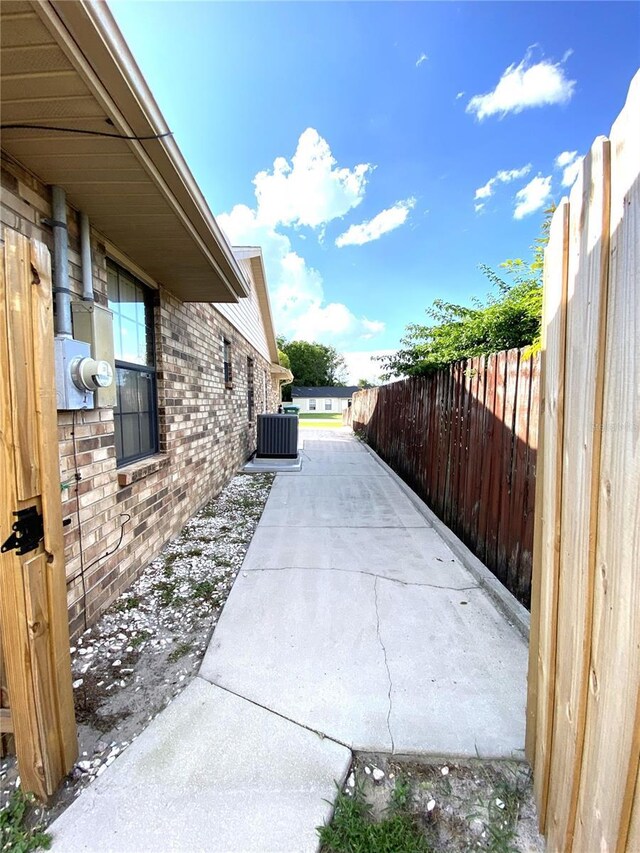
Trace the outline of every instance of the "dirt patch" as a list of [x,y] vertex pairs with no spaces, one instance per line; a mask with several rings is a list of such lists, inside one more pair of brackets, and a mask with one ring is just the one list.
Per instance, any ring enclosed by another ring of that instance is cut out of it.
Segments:
[[[216,498],[205,506],[145,569],[139,578],[71,648],[74,694],[80,750],[79,760],[47,808],[31,808],[27,822],[48,825],[98,776],[104,771],[144,728],[195,676],[261,515],[273,481],[273,474],[236,475]],[[0,761],[1,808],[5,808],[11,792],[20,784],[14,757]]]
[[[518,762],[485,760],[422,762],[400,761],[381,756],[360,754],[355,757],[341,796],[362,797],[371,820],[380,823],[399,813],[411,818],[433,853],[449,853],[479,850],[495,853],[544,853],[544,841],[537,830],[537,816],[532,793],[532,777],[528,766]],[[325,853],[342,853],[339,846],[324,846]],[[385,853],[403,853],[392,846],[384,848]]]

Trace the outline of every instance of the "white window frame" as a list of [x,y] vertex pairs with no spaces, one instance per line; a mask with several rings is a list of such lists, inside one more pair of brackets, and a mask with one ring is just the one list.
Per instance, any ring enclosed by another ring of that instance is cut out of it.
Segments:
[[308,408],[309,412],[316,412],[317,410],[317,400],[315,399],[309,399],[308,404]]
[[333,411],[332,400],[331,398],[327,398],[326,400],[325,398],[324,411],[327,412],[331,412]]

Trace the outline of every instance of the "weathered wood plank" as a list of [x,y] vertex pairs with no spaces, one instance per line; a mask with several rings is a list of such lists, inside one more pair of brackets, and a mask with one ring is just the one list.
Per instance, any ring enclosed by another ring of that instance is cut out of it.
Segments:
[[500,455],[502,462],[501,493],[497,520],[496,543],[496,558],[498,575],[506,586],[509,582],[509,564],[508,545],[511,534],[511,525],[516,522],[511,513],[512,489],[514,465],[515,423],[517,404],[519,365],[519,351],[510,350],[505,353],[505,380],[503,424]]
[[[20,758],[20,770],[23,787],[34,792],[42,798],[46,797],[43,758],[40,750],[37,723],[37,710],[30,673],[29,645],[21,564],[12,551],[0,555],[0,625],[10,704],[18,713],[12,713],[16,750]],[[0,452],[2,460],[2,475],[0,479],[0,526],[3,531],[9,531],[13,522],[12,512],[18,505],[16,478],[13,473],[21,454],[15,452],[14,435],[14,421],[12,417],[12,389],[9,382],[0,382]],[[10,289],[5,275],[23,275],[24,264],[19,261],[21,250],[29,259],[28,243],[15,232],[5,228],[5,242],[0,273],[0,365],[9,366],[9,315],[12,304],[13,278]],[[25,473],[21,466],[19,477]]]
[[12,321],[8,324],[9,352],[7,377],[11,387],[12,403],[11,414],[13,421],[13,446],[17,483],[17,499],[23,501],[40,494],[40,477],[38,456],[31,451],[37,442],[37,426],[31,415],[36,403],[36,395],[32,362],[33,340],[30,294],[32,279],[30,263],[29,240],[11,229],[5,229],[5,258],[7,279],[10,283],[7,308]]
[[[532,703],[536,697],[535,715],[536,736],[529,731],[529,749],[535,744],[534,785],[541,829],[545,831],[553,721],[556,652],[558,575],[560,538],[560,513],[562,498],[562,482],[557,473],[561,470],[562,454],[568,248],[569,203],[563,198],[555,212],[551,223],[549,242],[545,252],[542,345],[542,371],[540,395],[540,429],[544,437],[544,453],[536,469],[536,513],[533,597],[540,617],[531,620],[539,630],[538,638],[534,633],[530,640],[530,695]],[[528,720],[529,730],[534,723],[530,712]]]
[[63,526],[57,436],[57,423],[55,385],[50,380],[55,374],[54,359],[52,283],[50,255],[46,245],[32,239],[30,247],[30,263],[35,276],[31,289],[31,302],[33,337],[34,384],[36,401],[35,418],[37,425],[37,448],[39,459],[42,510],[44,521],[44,547],[46,555],[46,573],[47,591],[46,614],[48,622],[48,651],[52,682],[52,704],[55,722],[59,759],[52,763],[55,775],[55,785],[71,768],[77,757],[77,737],[73,698],[64,558]]

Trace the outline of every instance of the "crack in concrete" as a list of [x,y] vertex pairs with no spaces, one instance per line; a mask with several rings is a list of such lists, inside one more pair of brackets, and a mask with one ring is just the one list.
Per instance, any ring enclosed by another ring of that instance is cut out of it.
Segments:
[[350,574],[360,574],[378,579],[400,584],[407,587],[414,586],[453,591],[466,591],[470,590],[481,589],[481,585],[473,585],[460,587],[426,583],[427,582],[416,582],[406,581],[363,570],[351,569],[347,569],[340,567],[319,567],[297,566],[287,566],[285,567],[248,568],[243,570],[248,573],[255,572],[300,571],[332,571]]
[[391,744],[391,754],[393,755],[395,751],[395,747],[390,720],[392,708],[392,700],[391,696],[392,688],[392,682],[390,670],[388,663],[386,648],[382,640],[380,630],[380,620],[378,604],[378,591],[377,589],[378,577],[374,575],[374,601],[376,613],[376,627],[378,640],[382,649],[389,683],[388,692],[387,728],[389,733]]
[[203,674],[199,673],[195,676],[206,682],[206,683],[245,701],[254,706],[266,711],[314,734],[324,740],[331,741],[352,751],[351,745],[342,741],[331,735],[328,735],[323,732],[290,717],[248,697],[205,677]]

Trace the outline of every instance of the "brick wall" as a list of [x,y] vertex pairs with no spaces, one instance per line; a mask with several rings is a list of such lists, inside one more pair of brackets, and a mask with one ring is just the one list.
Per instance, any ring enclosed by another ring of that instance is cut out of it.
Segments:
[[[154,310],[160,454],[124,468],[116,468],[113,410],[107,409],[58,413],[63,515],[72,521],[65,529],[65,554],[71,629],[74,634],[93,622],[133,580],[169,539],[176,535],[189,517],[218,492],[256,447],[255,415],[263,411],[276,411],[279,388],[271,379],[267,360],[210,304],[181,302],[160,286]],[[51,230],[40,221],[51,213],[49,189],[14,162],[3,157],[2,175],[3,195],[1,224],[52,245]],[[92,233],[95,302],[106,306],[106,250],[100,234]],[[78,233],[75,211],[68,209],[70,286],[75,294],[82,292]],[[232,342],[233,388],[224,387],[222,337]],[[249,423],[247,400],[247,357],[253,359],[254,417]],[[101,558],[117,546],[122,534],[122,541],[112,557]]]

